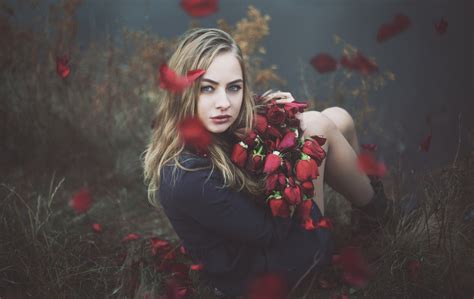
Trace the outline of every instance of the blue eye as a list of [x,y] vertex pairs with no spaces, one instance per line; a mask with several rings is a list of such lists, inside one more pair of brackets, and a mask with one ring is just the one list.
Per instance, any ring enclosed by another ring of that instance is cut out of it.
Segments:
[[231,89],[232,92],[237,92],[242,88],[238,85],[233,85],[228,88]]
[[201,92],[208,92],[212,91],[213,87],[211,86],[205,86],[200,88]]

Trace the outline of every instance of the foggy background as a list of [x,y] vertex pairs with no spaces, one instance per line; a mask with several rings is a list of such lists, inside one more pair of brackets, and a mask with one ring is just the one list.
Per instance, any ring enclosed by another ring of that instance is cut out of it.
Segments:
[[[326,75],[320,74],[308,64],[312,57],[321,52],[326,52],[339,59],[341,49],[333,43],[333,35],[337,34],[345,41],[359,48],[366,57],[375,57],[379,68],[393,72],[397,78],[370,95],[370,102],[376,109],[374,122],[381,124],[387,137],[383,140],[374,136],[360,136],[360,143],[379,143],[379,159],[385,160],[389,168],[402,154],[405,168],[415,170],[450,163],[454,158],[461,133],[460,157],[469,152],[473,142],[468,136],[474,126],[470,115],[473,111],[473,72],[474,64],[473,55],[474,1],[469,0],[296,0],[221,0],[218,13],[204,18],[195,18],[202,27],[217,27],[216,21],[222,18],[232,25],[246,16],[249,4],[255,7],[264,15],[270,15],[270,34],[264,40],[263,45],[267,51],[264,57],[265,66],[278,65],[277,73],[289,83],[281,89],[291,92],[298,101],[306,101],[302,90],[301,69],[305,69],[306,76],[316,77],[320,81],[324,81]],[[133,30],[148,30],[166,38],[179,36],[189,28],[192,18],[179,6],[179,1],[148,0],[132,1],[128,0],[92,1],[83,1],[77,16],[80,23],[78,34],[81,44],[102,40],[108,34],[118,39],[123,26]],[[413,24],[408,30],[382,43],[376,42],[376,35],[380,25],[391,21],[397,12],[409,16]],[[428,114],[431,118],[433,136],[429,153],[419,152],[417,147],[430,130],[425,120]],[[447,32],[442,35],[437,33],[434,26],[442,17],[448,22]],[[32,16],[24,14],[16,18],[26,20]],[[345,108],[350,112],[353,108],[349,102]],[[321,97],[325,97],[326,90],[321,87]],[[461,132],[458,119],[461,112]]]

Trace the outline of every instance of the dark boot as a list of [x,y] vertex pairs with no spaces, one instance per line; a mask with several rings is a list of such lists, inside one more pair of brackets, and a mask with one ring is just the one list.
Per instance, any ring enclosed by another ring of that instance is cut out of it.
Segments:
[[356,234],[367,236],[373,233],[377,233],[393,219],[393,201],[388,199],[384,191],[383,184],[379,177],[369,175],[370,183],[374,191],[373,197],[369,203],[361,207],[352,205],[352,224]]

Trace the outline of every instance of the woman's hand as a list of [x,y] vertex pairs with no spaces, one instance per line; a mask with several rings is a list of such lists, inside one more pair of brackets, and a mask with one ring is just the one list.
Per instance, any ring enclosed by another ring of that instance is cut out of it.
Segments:
[[295,100],[291,94],[292,93],[286,92],[285,92],[278,91],[274,92],[264,96],[263,99],[266,101],[272,99],[274,99],[278,105],[279,102],[280,103],[287,103],[295,101]]

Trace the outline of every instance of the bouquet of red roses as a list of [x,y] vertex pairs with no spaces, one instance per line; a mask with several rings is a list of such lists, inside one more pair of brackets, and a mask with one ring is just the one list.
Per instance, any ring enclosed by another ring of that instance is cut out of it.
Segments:
[[[296,101],[284,103],[278,103],[273,99],[264,105],[258,105],[256,113],[256,125],[242,138],[240,142],[234,145],[230,159],[241,168],[258,175],[266,175],[266,202],[269,206],[274,216],[287,217],[296,213],[305,229],[311,230],[321,226],[328,227],[329,223],[324,219],[318,223],[313,223],[310,213],[313,204],[314,188],[313,180],[319,176],[318,168],[326,156],[326,151],[321,147],[327,139],[319,136],[314,136],[303,138],[303,132],[300,126],[300,122],[296,115],[308,107],[306,103]],[[260,103],[262,97],[257,97],[256,102]]]

